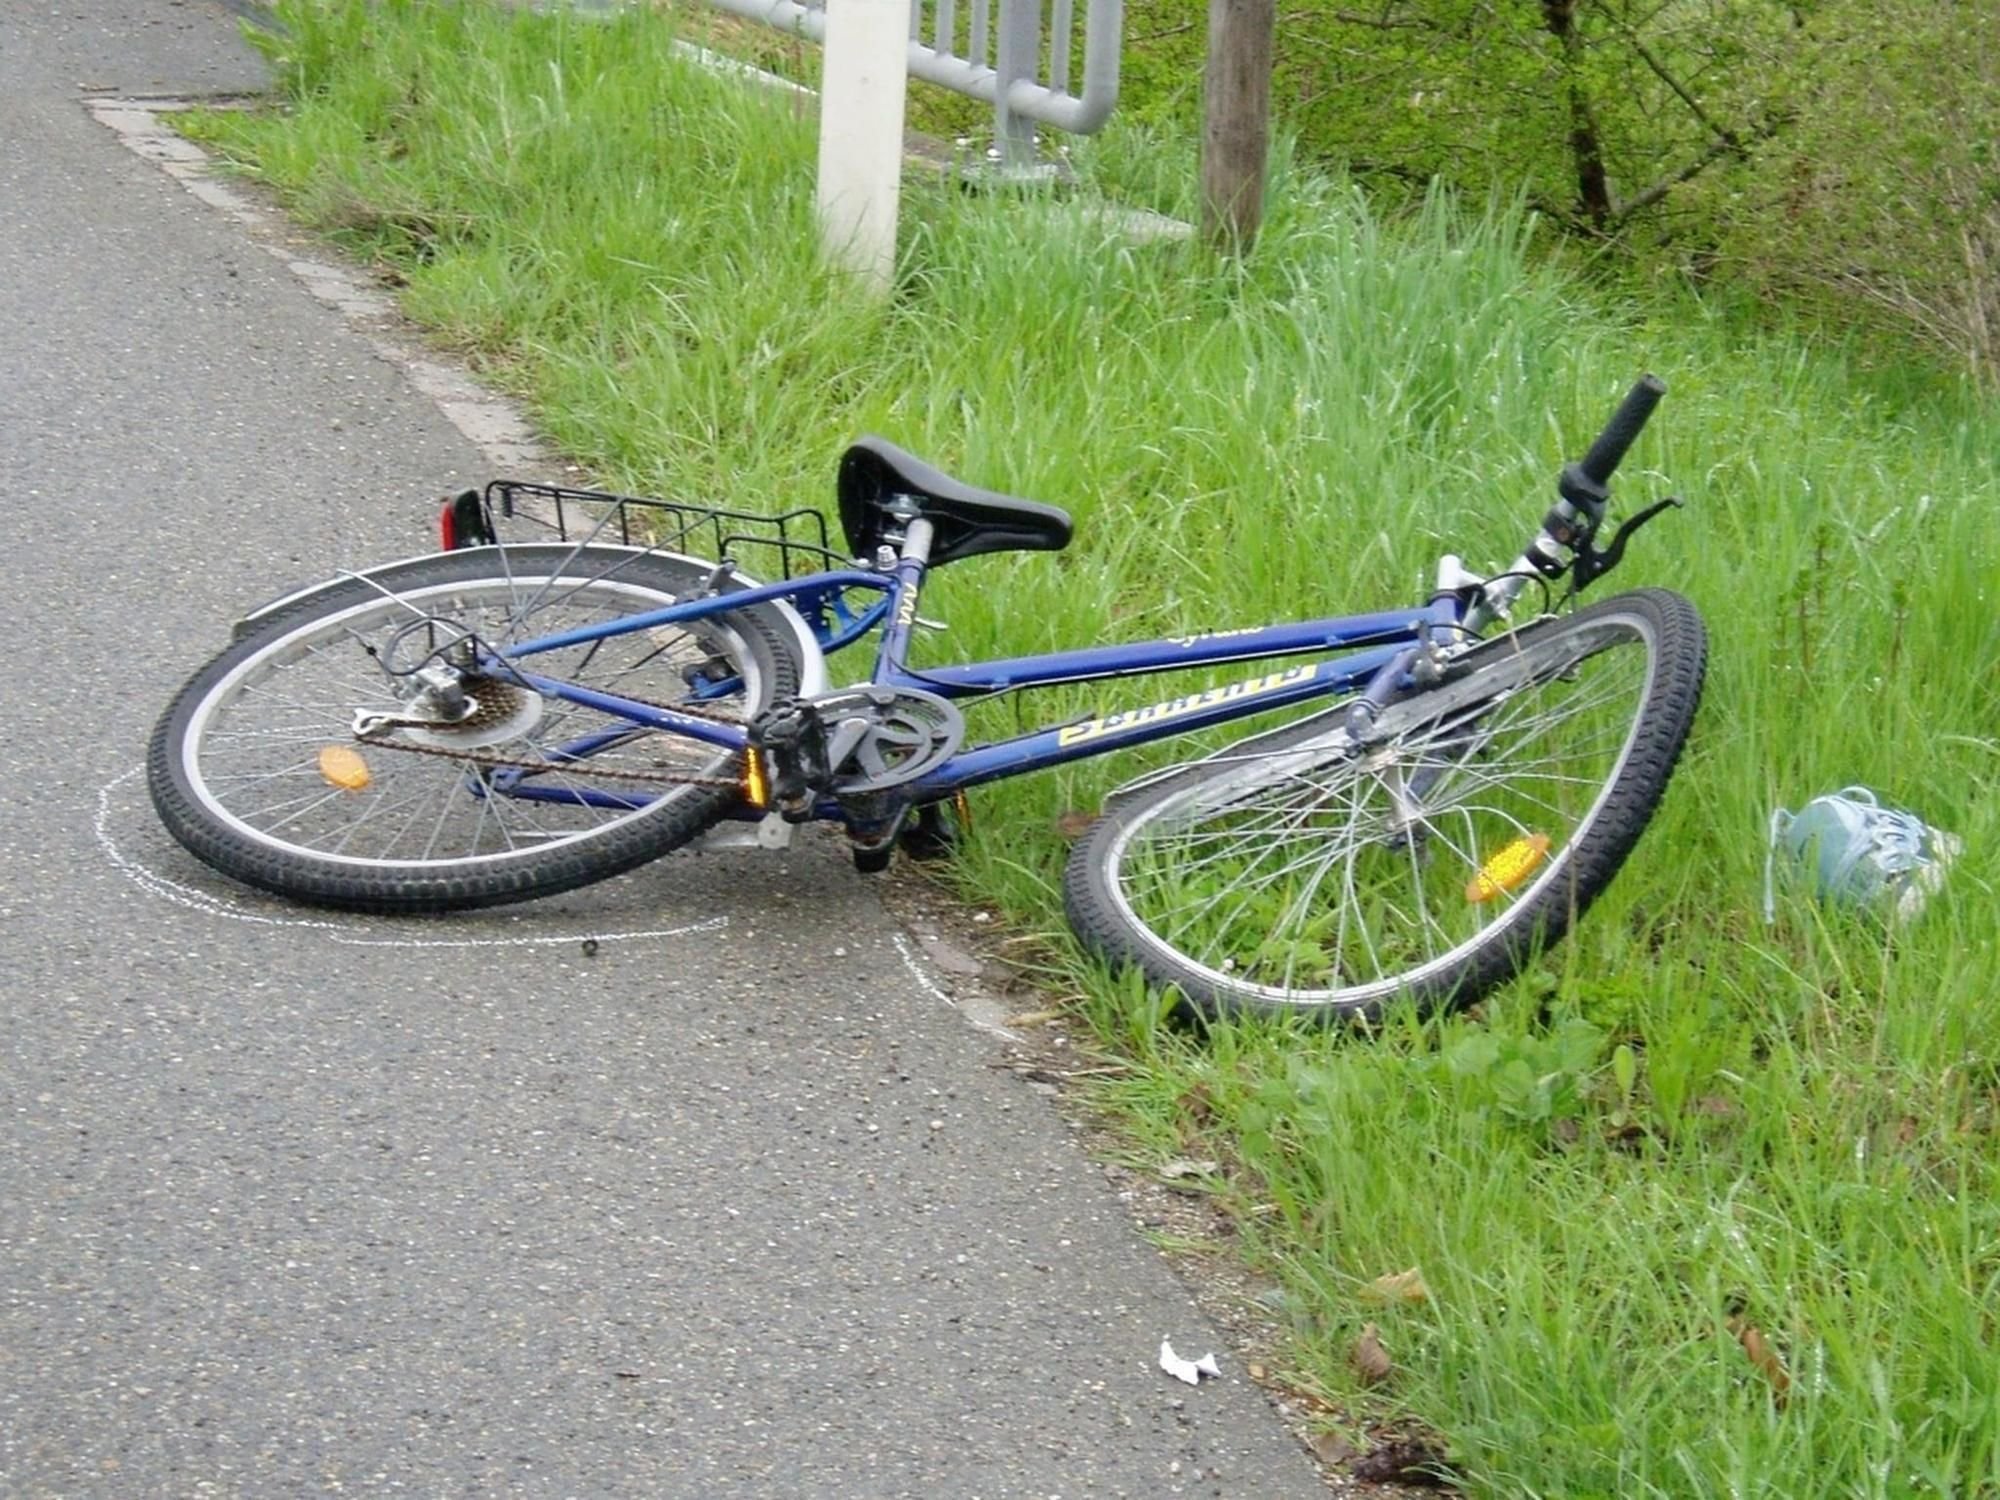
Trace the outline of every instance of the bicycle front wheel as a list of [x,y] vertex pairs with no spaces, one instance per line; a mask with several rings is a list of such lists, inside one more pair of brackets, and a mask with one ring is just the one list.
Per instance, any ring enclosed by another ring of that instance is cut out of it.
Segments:
[[[465,684],[477,710],[458,724],[402,728],[357,739],[356,712],[404,715],[408,671],[469,636],[502,656],[510,644],[631,617],[705,594],[711,569],[693,560],[622,547],[482,547],[420,559],[335,585],[279,610],[196,675],[162,717],[151,743],[147,769],[154,805],[170,833],[201,860],[244,883],[318,905],[385,913],[484,906],[562,891],[630,869],[690,839],[736,805],[737,752],[632,725],[628,720],[493,674]],[[799,688],[799,647],[768,604],[730,611],[695,623],[632,631],[524,657],[521,669],[568,684],[667,705],[687,702],[745,719]]]
[[1657,807],[1693,722],[1706,664],[1706,635],[1696,610],[1677,594],[1643,589],[1493,639],[1467,655],[1441,684],[1390,704],[1365,744],[1352,742],[1337,715],[1324,715],[1194,766],[1112,806],[1074,848],[1064,879],[1069,918],[1086,945],[1116,964],[1133,966],[1204,1015],[1313,1013],[1326,1018],[1371,1016],[1402,995],[1426,1009],[1470,1003],[1562,936],[1614,876]]

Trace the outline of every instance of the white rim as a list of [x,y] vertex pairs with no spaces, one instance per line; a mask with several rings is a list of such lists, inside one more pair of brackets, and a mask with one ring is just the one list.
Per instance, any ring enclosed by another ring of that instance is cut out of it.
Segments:
[[[198,751],[208,728],[221,706],[236,699],[236,690],[253,671],[298,643],[337,630],[342,622],[383,608],[390,600],[372,595],[339,612],[307,621],[239,663],[203,695],[180,739],[179,764],[193,794],[208,814],[244,838],[290,856],[360,869],[426,871],[502,864],[546,855],[551,849],[595,839],[658,811],[662,800],[687,790],[670,788],[657,800],[594,827],[567,833],[526,847],[485,854],[419,859],[372,858],[312,849],[280,839],[250,824],[224,806],[202,775]],[[674,599],[658,589],[620,578],[594,579],[542,569],[532,572],[430,584],[395,592],[395,599],[413,602],[478,586],[535,589],[558,581],[611,591],[661,607]],[[747,698],[755,702],[761,686],[756,662],[739,635],[717,619],[705,623],[730,647],[742,668]],[[710,767],[727,757],[720,751]]]

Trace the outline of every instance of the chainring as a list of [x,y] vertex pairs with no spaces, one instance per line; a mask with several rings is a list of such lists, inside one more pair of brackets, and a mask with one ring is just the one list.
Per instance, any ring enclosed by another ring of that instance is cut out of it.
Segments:
[[964,740],[964,718],[950,702],[937,695],[917,689],[864,686],[819,696],[809,701],[825,729],[833,778],[830,789],[836,796],[859,797],[887,790],[921,778],[950,758]]

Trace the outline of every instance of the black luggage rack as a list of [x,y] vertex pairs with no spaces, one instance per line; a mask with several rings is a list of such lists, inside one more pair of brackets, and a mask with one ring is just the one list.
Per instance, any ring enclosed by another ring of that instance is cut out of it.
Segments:
[[[742,561],[753,576],[767,582],[852,566],[851,559],[830,546],[826,520],[818,511],[805,507],[774,516],[530,481],[500,480],[487,484],[483,500],[488,531],[495,517],[522,520],[551,531],[566,543],[590,539],[692,554],[715,562],[726,558]],[[741,556],[744,547],[778,563],[775,572]]]

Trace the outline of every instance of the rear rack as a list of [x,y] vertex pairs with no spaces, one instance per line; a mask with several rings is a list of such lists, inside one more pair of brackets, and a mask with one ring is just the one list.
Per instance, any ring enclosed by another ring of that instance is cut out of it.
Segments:
[[731,558],[745,563],[746,571],[768,582],[851,566],[851,559],[830,547],[826,521],[818,511],[804,507],[775,516],[528,481],[501,480],[488,483],[483,496],[489,524],[493,517],[517,518],[554,532],[562,541],[575,542],[590,538],[693,554],[715,561]]

